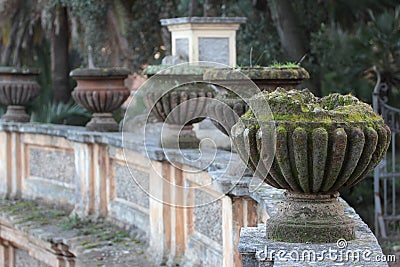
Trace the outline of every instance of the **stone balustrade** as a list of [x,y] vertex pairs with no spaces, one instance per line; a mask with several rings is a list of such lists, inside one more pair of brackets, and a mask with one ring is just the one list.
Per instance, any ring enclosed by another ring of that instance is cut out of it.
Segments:
[[[282,197],[282,191],[264,184],[260,186],[249,177],[242,177],[239,181],[232,170],[226,171],[227,162],[233,161],[235,166],[243,164],[235,153],[218,150],[214,161],[206,166],[200,161],[192,161],[189,157],[196,158],[197,150],[184,150],[186,159],[179,156],[178,151],[170,150],[167,155],[158,145],[157,133],[146,139],[146,147],[134,138],[129,142],[124,142],[120,133],[108,133],[90,132],[80,127],[26,123],[28,124],[1,122],[0,130],[0,194],[8,199],[19,199],[36,200],[58,205],[81,217],[104,219],[127,230],[149,243],[147,252],[155,262],[169,264],[178,263],[184,266],[241,266],[243,257],[244,266],[286,266],[285,262],[261,260],[258,251],[264,249],[264,227],[259,227],[274,212]],[[0,226],[0,266],[18,266],[18,258],[31,257],[45,266],[79,266],[79,252],[68,247],[68,243],[59,242],[67,256],[57,256],[57,249],[49,250],[50,242],[21,228],[15,226],[10,218],[1,218]],[[351,249],[370,250],[375,256],[382,253],[374,235],[343,200],[347,212],[355,218],[356,228],[356,239],[348,242]],[[282,247],[288,250],[298,247],[307,248],[306,244],[271,242],[267,246]],[[13,235],[24,235],[24,238],[10,240],[4,229],[12,229]],[[312,249],[320,252],[328,246],[334,248],[335,244],[312,245]],[[13,251],[14,265],[7,265],[4,255]],[[40,251],[44,251],[55,256],[46,262]],[[21,243],[28,239],[34,241],[36,247],[27,246]],[[187,184],[198,186],[194,189],[185,190]],[[370,266],[386,266],[385,263],[375,263]],[[207,151],[203,151],[203,158],[208,159]],[[189,207],[173,206],[175,202]],[[156,133],[159,126],[154,123],[153,128]],[[207,205],[195,205],[208,202],[212,202]],[[361,259],[360,265],[367,266]],[[182,190],[174,185],[182,185]],[[1,213],[0,217],[8,216]]]

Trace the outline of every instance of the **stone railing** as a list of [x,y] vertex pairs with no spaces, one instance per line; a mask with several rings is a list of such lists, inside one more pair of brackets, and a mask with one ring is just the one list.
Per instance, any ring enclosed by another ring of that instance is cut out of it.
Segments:
[[[149,255],[158,262],[197,264],[215,266],[233,266],[235,262],[240,264],[240,256],[237,250],[240,226],[256,226],[263,214],[256,201],[249,196],[246,181],[230,190],[232,183],[228,177],[220,177],[225,164],[229,160],[230,152],[218,151],[218,160],[205,170],[192,172],[183,170],[196,170],[196,163],[190,167],[187,162],[180,162],[177,156],[174,165],[167,161],[161,149],[154,145],[148,144],[146,154],[143,146],[133,143],[123,151],[121,133],[102,133],[86,131],[83,127],[74,127],[54,125],[4,123],[0,125],[0,165],[0,186],[1,194],[10,198],[34,199],[64,206],[81,217],[92,217],[105,218],[136,233],[149,243]],[[188,192],[175,189],[170,183],[178,185],[197,184],[199,188]],[[171,203],[185,203],[189,206],[191,201],[191,208],[173,207]],[[209,202],[217,197],[220,199],[206,206],[197,207],[196,203]],[[169,161],[174,161],[173,154],[169,154]],[[133,175],[129,173],[127,162]],[[188,154],[196,152],[187,150]],[[215,178],[219,180],[210,184]],[[227,195],[223,193],[229,191]]]
[[[138,142],[123,143],[121,133],[106,133],[90,132],[81,127],[38,124],[0,123],[0,193],[8,199],[19,199],[38,200],[62,206],[81,217],[103,218],[134,233],[148,243],[148,253],[155,262],[168,264],[179,263],[185,266],[241,266],[243,257],[244,266],[287,266],[285,259],[272,261],[261,256],[266,244],[269,248],[291,250],[308,248],[320,253],[328,248],[337,249],[336,244],[313,245],[265,241],[265,226],[259,226],[273,213],[281,200],[283,191],[264,184],[253,189],[249,177],[242,177],[239,181],[235,175],[235,170],[225,170],[229,161],[233,161],[235,166],[243,165],[235,153],[219,150],[213,162],[206,166],[200,161],[187,160],[195,157],[198,150],[184,150],[187,159],[180,157],[178,151],[169,150],[168,157],[157,145],[157,138],[147,138],[146,148]],[[371,231],[344,201],[347,213],[354,218],[356,225],[356,239],[348,242],[347,249],[368,251],[375,255],[381,255],[382,251]],[[0,237],[3,250],[10,247],[27,251],[30,256],[40,261],[47,258],[17,240],[11,240],[3,229],[13,229],[14,236],[23,230],[12,225],[12,220],[2,219],[0,227]],[[29,240],[39,240],[36,244],[55,256],[53,261],[45,262],[50,266],[59,266],[60,262],[73,262],[81,256],[66,243],[58,242],[68,258],[56,256],[58,249],[46,250],[51,244],[28,232]],[[184,190],[177,188],[188,184],[197,185],[196,189]],[[207,158],[207,151],[203,151],[202,159]],[[0,266],[9,266],[1,261]],[[328,262],[326,266],[332,266],[333,262]],[[372,266],[381,266],[374,262]],[[155,124],[154,129],[160,128]]]

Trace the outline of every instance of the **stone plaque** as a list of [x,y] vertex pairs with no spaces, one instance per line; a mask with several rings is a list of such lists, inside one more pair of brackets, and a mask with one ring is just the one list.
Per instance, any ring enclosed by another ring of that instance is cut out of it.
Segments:
[[229,65],[229,57],[230,53],[229,46],[229,38],[210,38],[200,37],[198,41],[199,45],[199,61],[210,61],[224,64]]
[[76,175],[75,168],[75,158],[74,153],[66,150],[54,149],[47,149],[29,148],[29,168],[30,172],[29,175],[48,179],[69,184],[74,184],[74,180]]
[[175,40],[176,50],[176,56],[177,56],[181,59],[187,62],[188,60],[189,62],[189,42],[187,38],[179,38]]
[[[48,267],[48,265],[39,261],[31,256],[29,255],[28,251],[20,249],[15,249],[15,266],[22,267]],[[56,262],[53,263],[56,264]]]
[[[126,166],[119,164],[115,164],[115,191],[116,197],[136,204],[149,209],[149,197],[147,193],[149,189],[149,174],[143,171],[136,169],[131,168],[132,176],[131,174]],[[140,185],[139,187],[138,182]]]
[[[195,230],[200,233],[217,242],[222,245],[222,204],[220,200],[217,200],[212,196],[203,191],[196,189],[195,192],[195,202],[196,206],[194,211],[195,217]],[[198,206],[201,202],[202,206]],[[209,203],[205,205],[204,203]]]

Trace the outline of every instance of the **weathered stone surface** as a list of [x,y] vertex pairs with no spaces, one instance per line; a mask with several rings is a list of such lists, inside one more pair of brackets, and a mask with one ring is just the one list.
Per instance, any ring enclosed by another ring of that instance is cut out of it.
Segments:
[[[219,150],[216,155],[206,150],[202,151],[204,155],[201,161],[193,161],[189,160],[198,157],[198,150],[183,150],[184,157],[177,151],[172,149],[170,154],[173,162],[209,172],[203,176],[208,177],[214,182],[206,189],[216,192],[227,192],[231,195],[242,196],[250,196],[265,208],[269,216],[276,214],[278,205],[283,199],[282,190],[273,188],[254,179],[238,179],[238,174],[233,170],[226,170],[228,163],[232,161],[232,165],[239,165],[239,159],[237,154]],[[13,135],[20,136],[17,140],[27,140],[33,136],[50,135],[52,139],[71,143],[75,149],[85,143],[90,147],[94,146],[109,147],[109,156],[113,161],[117,154],[121,153],[123,145],[121,133],[103,133],[86,131],[84,127],[75,127],[62,125],[6,123],[0,123],[0,128],[3,136]],[[147,232],[142,234],[160,246],[156,253],[169,253],[168,248],[164,247],[166,239],[164,230],[187,227],[187,224],[172,225],[168,228],[162,228],[163,223],[167,224],[174,221],[176,217],[163,217],[162,204],[156,201],[150,202],[150,214],[154,213],[152,218],[163,218],[159,221],[149,218],[149,214],[144,211],[142,216],[137,209],[131,207],[130,202],[122,201],[115,201],[110,199],[108,219],[119,225],[128,225],[133,228],[142,225],[148,229],[159,227],[160,232]],[[115,244],[111,247],[108,242],[94,241],[96,247],[85,252],[85,261],[80,262],[80,266],[90,266],[102,263],[109,266],[151,266],[141,261],[143,252],[156,258],[154,250],[146,251],[139,248],[139,254],[135,254],[137,246],[132,242],[126,246],[122,243]],[[71,252],[80,250],[84,247],[93,245],[91,237],[78,235],[73,231],[64,232],[57,228],[55,223],[37,226],[34,220],[22,223],[24,219],[30,217],[30,212],[26,217],[10,214],[3,215],[8,219],[23,220],[18,228],[24,231],[29,228],[32,234],[29,240],[55,240],[69,246]],[[195,242],[191,243],[195,239],[188,236],[186,245],[201,248],[201,251],[190,250],[194,253],[186,255],[200,266],[206,266],[208,261],[210,266],[221,266],[221,259],[231,259],[230,253],[227,248],[222,248],[213,240],[200,233],[195,232],[199,237]],[[146,148],[141,140],[134,136],[129,138],[125,145],[126,151],[132,150],[154,161],[166,161],[165,153],[157,146],[157,139],[152,136],[146,136]],[[370,229],[365,229],[364,234],[373,241],[360,242],[355,245],[355,249],[363,249],[367,243],[376,250],[380,248]],[[125,214],[129,224],[122,224],[117,220],[122,217],[114,216],[113,211],[119,214]],[[159,133],[159,124],[151,125],[153,134],[157,137]],[[196,262],[199,254],[206,255],[204,261]],[[359,223],[356,219],[356,242],[359,237],[358,233]],[[90,229],[94,224],[86,224],[82,231]],[[7,229],[3,227],[0,231],[0,235],[7,233]],[[224,240],[229,243],[231,236],[224,236]],[[95,198],[93,203],[98,204],[100,199]],[[192,175],[187,175],[186,179],[193,179]],[[3,225],[10,225],[9,221],[0,224]],[[32,179],[26,179],[24,186]],[[186,222],[192,222],[192,227],[195,227],[192,219]],[[348,213],[347,203],[344,211]],[[110,231],[98,230],[97,233]],[[115,205],[123,202],[127,205]],[[12,202],[12,207],[19,206]],[[32,243],[24,242],[31,247]],[[161,188],[155,183],[157,190]],[[160,165],[166,163],[154,162]],[[187,266],[193,266],[187,261]],[[292,242],[289,246],[296,246]],[[138,233],[144,230],[137,229]],[[233,187],[237,182],[239,186]],[[103,256],[102,260],[96,259]],[[72,201],[76,201],[72,195]],[[228,224],[221,227],[229,227]],[[280,266],[286,266],[283,262]],[[264,234],[262,240],[266,239]],[[3,141],[9,138],[2,138]],[[128,136],[124,136],[125,141]],[[91,192],[92,188],[87,188]],[[46,258],[50,257],[46,253]],[[120,158],[116,160],[124,160]],[[197,246],[201,241],[201,245]]]
[[99,131],[118,131],[118,125],[112,117],[111,112],[120,107],[125,100],[129,97],[130,92],[124,84],[124,81],[130,73],[128,69],[120,68],[111,68],[107,69],[74,69],[69,75],[77,81],[77,86],[72,93],[72,96],[77,103],[90,111],[95,113],[92,120],[87,124],[88,130]]
[[167,78],[173,82],[170,84],[175,84],[177,80],[181,82],[190,81],[202,81],[202,77],[204,72],[206,71],[208,67],[199,65],[191,64],[182,64],[174,66],[168,65],[150,65],[142,72],[150,77],[156,74],[165,76],[168,75],[174,75]]
[[[172,128],[168,129],[169,133],[167,138],[161,138],[162,146],[166,148],[197,148],[199,143],[194,133],[190,134],[187,130],[192,131],[190,126],[205,119],[206,115],[206,107],[210,98],[214,98],[214,89],[208,84],[202,82],[202,74],[206,68],[199,66],[193,66],[185,64],[170,68],[162,69],[156,73],[157,67],[148,68],[146,73],[150,75],[157,73],[157,75],[153,77],[142,87],[146,93],[144,100],[147,107],[156,117],[159,121],[178,126],[186,126],[181,137],[178,130],[174,132]],[[176,142],[181,138],[182,142]]]
[[[254,117],[250,111],[232,128],[233,140],[242,158],[257,175],[273,186],[286,189],[292,192],[315,193],[332,193],[344,186],[349,187],[359,182],[377,165],[387,149],[390,139],[390,130],[379,115],[375,114],[370,106],[360,102],[352,96],[345,96],[333,95],[320,99],[316,98],[308,91],[299,92],[279,90],[271,93],[260,93],[255,99],[259,101],[267,100],[274,116],[274,121],[263,121]],[[273,151],[275,153],[271,170],[267,166],[271,164]],[[268,142],[262,140],[267,136]],[[261,151],[271,151],[266,154]],[[274,130],[277,134],[272,136]]]
[[188,250],[195,253],[192,258],[190,254],[185,257],[181,263],[181,266],[223,266],[223,252],[219,246],[211,245],[210,240],[196,233],[189,239],[188,245]]
[[129,170],[127,166],[119,164],[115,164],[114,170],[115,176],[115,181],[116,185],[115,188],[117,197],[144,207],[149,209],[149,198],[147,194],[149,191],[149,173],[136,169],[130,168]]
[[[265,226],[252,227],[242,228],[241,233],[241,240],[239,246],[239,250],[243,257],[243,266],[267,266],[274,266],[278,267],[291,266],[301,267],[306,266],[310,267],[315,266],[329,267],[336,266],[358,266],[373,267],[373,266],[386,267],[389,265],[385,262],[376,260],[376,257],[384,255],[377,241],[366,224],[354,213],[354,210],[347,208],[347,212],[357,224],[356,231],[356,239],[348,242],[340,241],[346,245],[342,248],[338,247],[336,242],[321,244],[291,243],[271,241],[264,238],[267,234]],[[252,265],[245,265],[250,262]],[[363,256],[368,254],[368,257]],[[266,256],[264,252],[267,252]]]
[[207,106],[207,116],[212,119],[212,121],[219,130],[226,135],[230,136],[230,131],[233,125],[236,124],[240,116],[244,114],[247,111],[248,107],[245,101],[236,95],[237,96],[232,96],[232,94],[221,94],[214,99],[217,101],[211,101]]
[[[196,205],[194,213],[195,213],[195,230],[222,245],[222,223],[221,210],[222,206],[221,202],[205,192],[200,190],[195,190],[195,205]],[[196,206],[200,203],[201,204],[206,203],[210,203],[206,205]]]
[[229,64],[230,51],[229,50],[229,38],[211,38],[201,37],[198,38],[199,46],[199,61],[207,61],[220,63],[225,64]]
[[178,38],[175,40],[176,50],[176,55],[181,59],[187,62],[188,60],[189,62],[189,42],[188,38]]
[[14,254],[15,252],[15,262],[16,266],[21,267],[49,267],[49,265],[45,264],[30,256],[28,252],[24,250],[20,249],[15,249]]
[[249,98],[262,91],[272,91],[279,87],[285,88],[285,90],[293,89],[301,83],[304,79],[308,79],[309,75],[307,71],[300,67],[285,68],[271,67],[260,67],[248,68],[243,68],[232,69],[228,68],[210,68],[204,72],[203,79],[217,85],[221,92],[215,99],[219,101],[214,101],[209,104],[207,108],[207,114],[216,121],[215,125],[226,135],[230,135],[230,131],[233,125],[237,123],[239,117],[243,115],[249,108]]
[[228,68],[208,69],[204,74],[204,79],[207,80],[226,80],[226,81],[239,79],[240,80],[246,78],[258,80],[261,79],[269,80],[278,79],[301,79],[301,80],[310,78],[309,73],[303,68],[299,66],[293,67],[248,67]]
[[125,78],[130,74],[130,70],[126,68],[122,68],[115,67],[111,68],[81,68],[75,69],[70,72],[70,76],[73,77],[87,77],[85,78],[92,77],[112,77],[116,78],[120,77],[121,78]]
[[74,185],[76,173],[75,168],[75,159],[74,154],[72,151],[44,149],[30,148],[29,151],[29,165],[30,175],[37,177],[43,178],[69,184]]
[[272,240],[302,243],[315,242],[313,243],[330,242],[335,242],[340,239],[351,240],[355,238],[354,226],[354,222],[344,214],[343,204],[339,202],[336,195],[308,195],[287,193],[285,201],[278,205],[279,208],[276,214],[265,223],[268,230],[268,235]]
[[147,92],[147,104],[155,116],[161,121],[165,121],[166,123],[180,125],[189,125],[203,120],[206,114],[205,109],[208,102],[208,98],[214,98],[214,92],[207,84],[197,83],[191,84],[184,84],[174,88],[165,87],[165,93],[159,94],[162,92]]
[[[47,204],[23,201],[1,200],[0,205],[0,238],[7,241],[16,247],[24,248],[24,250],[16,249],[16,266],[36,267],[53,266],[119,266],[123,267],[140,266],[157,266],[151,260],[144,255],[146,247],[142,241],[133,236],[127,231],[119,228],[107,222],[101,221],[96,222],[77,218],[73,216],[69,217],[69,210],[64,210]],[[0,256],[0,265],[4,263]]]
[[233,24],[241,23],[245,23],[248,19],[244,17],[181,17],[179,18],[161,19],[160,21],[162,26],[172,25],[177,24],[192,23],[196,24],[197,23],[205,24],[206,23],[216,24],[225,23],[229,24],[230,23],[235,23]]

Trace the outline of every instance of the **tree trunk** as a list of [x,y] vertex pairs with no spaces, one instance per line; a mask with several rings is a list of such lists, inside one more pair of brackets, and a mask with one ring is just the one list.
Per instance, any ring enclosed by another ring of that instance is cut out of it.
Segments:
[[51,32],[51,63],[52,81],[53,99],[54,103],[64,102],[68,102],[70,98],[69,73],[69,56],[68,52],[69,38],[68,13],[66,8],[60,6],[56,6],[54,11],[53,22]]
[[20,32],[21,16],[22,10],[18,9],[10,16],[11,18],[10,32],[8,32],[8,36],[6,37],[8,40],[7,44],[3,45],[2,44],[1,59],[1,65],[10,65],[10,66],[14,65],[16,66],[18,62],[13,62],[13,53],[15,52],[15,48],[18,44],[17,45],[16,40],[18,37],[18,33]]
[[191,17],[196,16],[198,7],[198,0],[190,0],[189,3],[189,12],[188,16]]
[[[305,34],[299,23],[298,18],[292,6],[291,1],[287,0],[268,0],[268,6],[270,10],[272,18],[278,33],[283,50],[288,60],[296,62],[299,60],[308,52],[309,48],[308,42],[305,36]],[[321,90],[319,85],[319,81],[315,79],[310,80],[305,82],[304,85],[310,88],[317,96],[321,96]]]
[[277,30],[283,49],[286,54],[291,61],[296,61],[300,59],[306,52],[306,47],[304,35],[298,21],[297,17],[289,0],[268,0],[268,4],[271,14],[273,20]]

